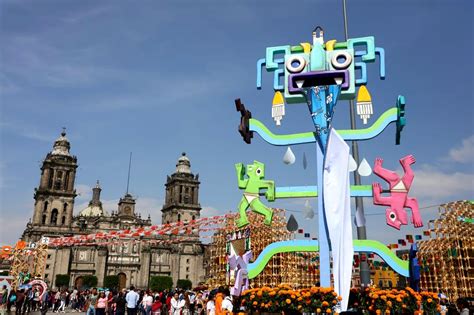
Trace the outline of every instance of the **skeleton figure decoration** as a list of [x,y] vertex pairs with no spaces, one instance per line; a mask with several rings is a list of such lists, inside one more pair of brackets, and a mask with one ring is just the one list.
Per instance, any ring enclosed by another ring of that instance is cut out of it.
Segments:
[[382,197],[381,195],[383,191],[381,185],[378,183],[373,183],[373,196],[374,204],[389,206],[386,210],[386,223],[390,226],[400,230],[401,225],[407,225],[408,223],[407,213],[404,208],[410,208],[412,212],[412,219],[411,221],[416,228],[424,226],[419,211],[417,199],[408,197],[408,193],[412,184],[414,178],[414,174],[410,166],[415,163],[415,159],[411,154],[399,160],[405,173],[401,179],[396,172],[385,169],[382,167],[383,159],[377,158],[374,165],[373,172],[380,177],[389,183],[389,188],[390,196],[386,197]]
[[236,270],[235,277],[235,281],[234,285],[231,289],[231,295],[236,296],[240,296],[242,292],[248,289],[249,285],[247,265],[251,259],[252,259],[253,255],[251,251],[247,251],[242,255],[236,255],[232,254],[229,258],[229,266],[231,270]]
[[[264,205],[260,200],[260,189],[267,189],[265,196],[268,201],[275,201],[275,186],[273,181],[268,180],[264,180],[265,174],[265,164],[254,160],[254,163],[247,165],[245,169],[243,163],[237,163],[235,166],[238,179],[238,185],[240,189],[244,189],[244,193],[239,205],[239,210],[240,218],[236,222],[239,228],[249,224],[249,222],[245,211],[250,207],[255,212],[265,216],[264,224],[270,225],[272,221],[273,211]],[[248,178],[244,178],[246,174]]]

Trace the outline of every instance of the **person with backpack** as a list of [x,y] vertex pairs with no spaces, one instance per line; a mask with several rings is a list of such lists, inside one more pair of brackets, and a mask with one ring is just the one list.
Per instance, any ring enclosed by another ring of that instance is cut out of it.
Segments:
[[232,314],[233,310],[233,303],[232,298],[230,294],[230,292],[228,288],[227,288],[223,290],[224,299],[223,299],[221,307],[222,308],[222,312],[227,315]]
[[11,308],[14,304],[15,305],[17,297],[16,294],[16,290],[11,289],[7,299],[7,313],[9,313],[11,312]]
[[47,312],[49,307],[49,302],[50,292],[46,290],[41,298],[40,305],[40,309],[41,315],[46,315]]
[[25,301],[25,294],[23,290],[23,288],[16,293],[16,299],[15,303],[16,309],[16,315],[21,315],[22,313],[23,305]]

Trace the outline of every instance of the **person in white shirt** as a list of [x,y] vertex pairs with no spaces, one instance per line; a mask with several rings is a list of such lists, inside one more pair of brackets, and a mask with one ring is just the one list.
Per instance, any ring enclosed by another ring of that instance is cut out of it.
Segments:
[[222,302],[222,311],[224,311],[224,313],[231,314],[233,311],[233,304],[229,289],[225,289],[223,293],[224,293],[225,297],[223,301]]
[[127,308],[127,314],[130,315],[136,315],[137,313],[137,306],[139,298],[139,295],[136,291],[135,293],[135,288],[132,286],[131,286],[129,291],[126,296]]
[[146,315],[151,315],[152,311],[152,306],[154,299],[154,298],[151,292],[148,289],[148,292],[147,290],[143,299],[143,302]]
[[213,295],[209,295],[207,304],[206,305],[206,315],[215,315],[215,306],[214,297]]
[[171,300],[171,310],[170,315],[180,315],[185,303],[184,299],[179,299],[178,291],[177,293],[175,290],[175,292],[172,299]]

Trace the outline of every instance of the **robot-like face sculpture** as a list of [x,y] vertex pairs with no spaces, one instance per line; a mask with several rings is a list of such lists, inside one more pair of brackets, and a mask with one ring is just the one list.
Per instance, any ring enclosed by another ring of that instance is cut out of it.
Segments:
[[258,179],[264,179],[265,175],[265,166],[264,164],[257,161],[254,161],[253,164],[248,164],[246,167],[246,172],[248,176],[248,177]]
[[[355,99],[355,86],[367,83],[366,72],[366,63],[375,61],[376,53],[380,55],[380,75],[383,79],[385,75],[383,57],[383,48],[375,48],[374,37],[367,37],[351,39],[339,43],[334,40],[324,42],[322,29],[318,27],[313,33],[313,43],[302,43],[297,46],[284,45],[286,46],[267,47],[266,58],[258,61],[257,68],[257,88],[261,88],[261,67],[265,66],[266,70],[274,73],[274,90],[283,92],[286,103],[305,103],[306,101],[302,94],[303,90],[307,88],[337,84],[341,86],[341,92],[340,99]],[[355,69],[360,69],[361,78],[356,79]],[[356,51],[354,46],[365,46],[365,50]],[[360,57],[361,61],[356,62],[356,57]],[[281,85],[281,76],[284,81]],[[283,58],[277,58],[283,54]]]

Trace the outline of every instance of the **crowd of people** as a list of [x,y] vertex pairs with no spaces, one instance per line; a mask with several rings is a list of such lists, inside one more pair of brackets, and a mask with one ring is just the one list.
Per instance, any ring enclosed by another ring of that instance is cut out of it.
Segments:
[[[8,292],[5,285],[0,291],[0,315],[15,313],[17,315],[21,315],[36,311],[40,311],[43,315],[47,312],[63,313],[67,312],[82,312],[88,315],[210,315],[227,315],[241,311],[240,302],[232,297],[228,289],[223,287],[210,291],[195,291],[176,289],[171,291],[165,290],[160,292],[147,290],[137,290],[132,286],[128,290],[124,289],[119,291],[109,290],[99,290],[95,288],[88,290],[50,290],[41,295],[38,288],[20,289]],[[469,302],[465,299],[459,299],[456,304],[450,305],[442,302],[442,308],[440,314],[454,314],[469,315]]]
[[14,311],[16,315],[27,314],[38,310],[43,314],[50,312],[62,313],[69,312],[84,312],[88,315],[156,315],[164,314],[169,315],[224,315],[229,314],[236,310],[233,300],[228,289],[223,287],[210,291],[195,291],[176,289],[171,291],[167,290],[159,292],[147,290],[137,290],[132,286],[128,290],[124,289],[119,291],[109,290],[99,290],[95,288],[88,290],[50,290],[41,295],[38,289],[34,288],[13,290],[8,293],[5,286],[0,293],[0,309],[9,314]]

